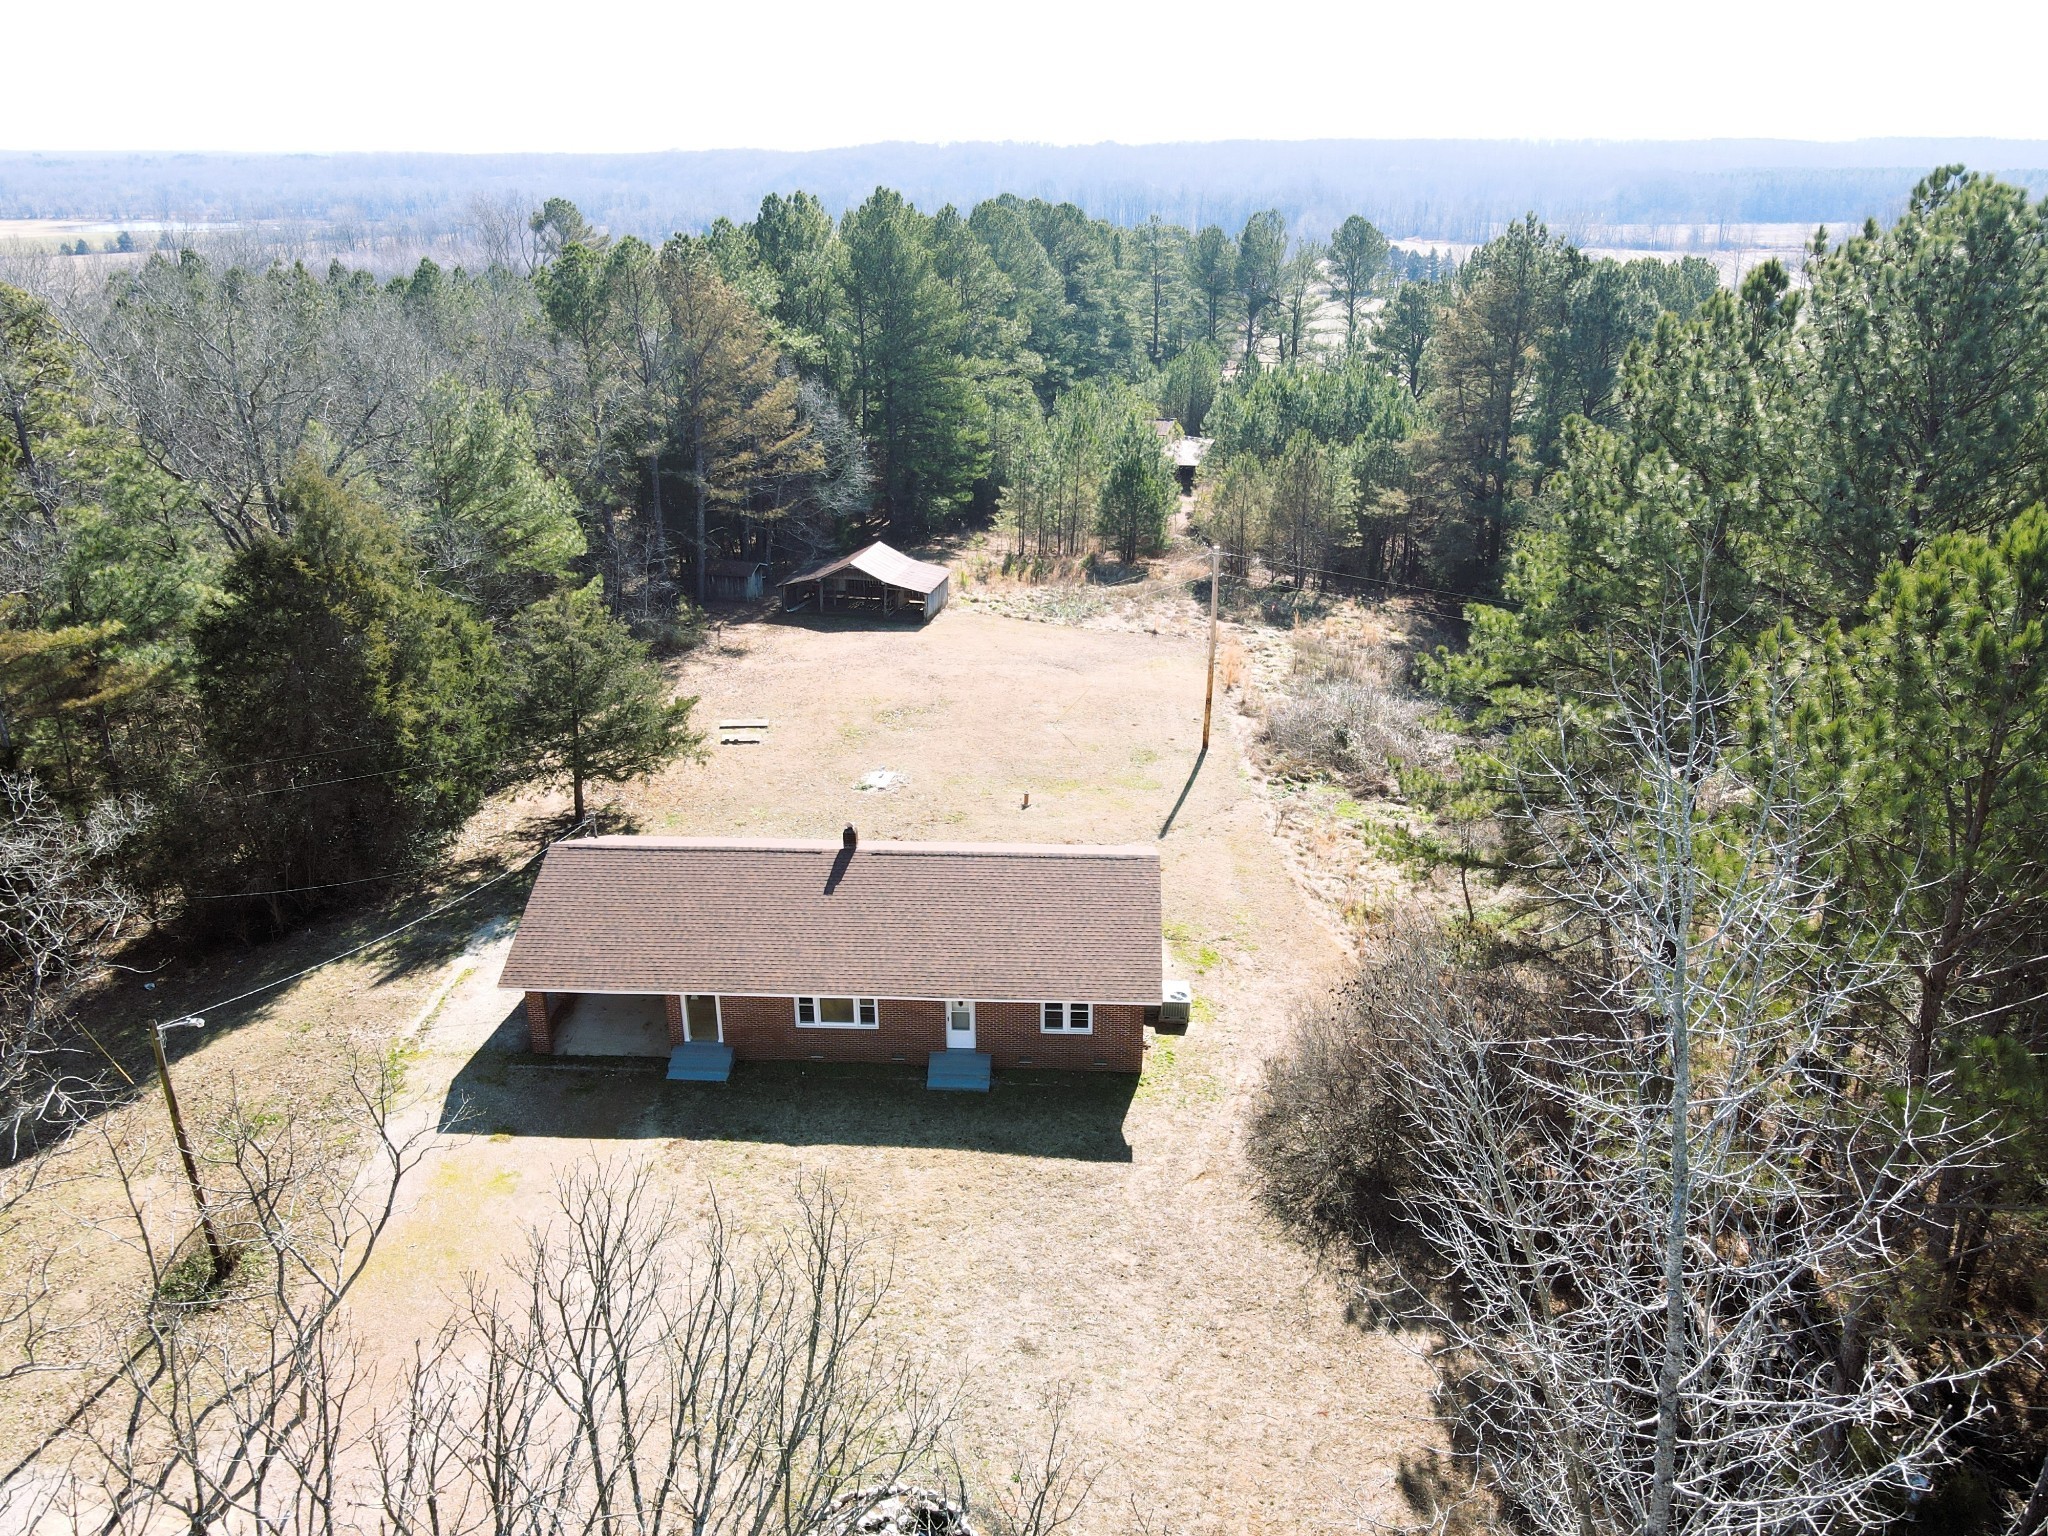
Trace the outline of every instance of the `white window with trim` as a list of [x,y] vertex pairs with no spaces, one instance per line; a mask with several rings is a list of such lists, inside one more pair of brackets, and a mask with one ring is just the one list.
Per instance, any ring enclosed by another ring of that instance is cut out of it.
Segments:
[[798,1028],[841,1029],[877,1029],[879,1025],[878,999],[843,996],[808,995],[795,997],[795,1021]]
[[1086,1002],[1046,1002],[1041,1005],[1041,1032],[1048,1034],[1092,1034],[1093,1005]]

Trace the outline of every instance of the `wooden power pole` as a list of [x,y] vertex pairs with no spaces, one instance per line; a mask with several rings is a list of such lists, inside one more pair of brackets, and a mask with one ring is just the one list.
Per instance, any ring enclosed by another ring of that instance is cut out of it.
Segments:
[[163,1042],[163,1025],[152,1019],[149,1030],[157,1070],[176,1144],[194,1201],[211,1264],[211,1283],[217,1283],[225,1277],[229,1266],[226,1254],[208,1209],[195,1158],[183,1122],[171,1077]]
[[1209,618],[1208,664],[1201,751],[1206,752],[1210,744],[1216,661],[1218,618],[1218,593],[1220,574],[1220,547],[1212,543]]

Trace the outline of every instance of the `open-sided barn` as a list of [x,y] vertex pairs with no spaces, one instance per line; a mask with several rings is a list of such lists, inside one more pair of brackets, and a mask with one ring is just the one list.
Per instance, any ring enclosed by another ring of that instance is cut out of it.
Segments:
[[840,613],[928,620],[943,608],[949,592],[951,572],[947,567],[918,561],[878,541],[857,551],[781,581],[786,612]]

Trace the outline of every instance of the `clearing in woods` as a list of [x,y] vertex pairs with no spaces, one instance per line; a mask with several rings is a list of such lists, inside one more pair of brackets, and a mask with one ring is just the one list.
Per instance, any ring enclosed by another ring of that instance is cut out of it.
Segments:
[[[544,1219],[556,1174],[587,1156],[653,1165],[688,1209],[718,1201],[742,1227],[774,1221],[802,1173],[829,1175],[895,1262],[889,1333],[966,1382],[962,1448],[999,1466],[1042,1431],[1046,1394],[1070,1383],[1075,1440],[1100,1477],[1082,1528],[1121,1531],[1141,1509],[1150,1529],[1340,1531],[1407,1515],[1396,1478],[1439,1446],[1419,1343],[1354,1325],[1337,1290],[1253,1205],[1237,1144],[1245,1101],[1297,998],[1336,976],[1344,950],[1291,875],[1239,743],[1248,723],[1220,698],[1215,741],[1197,775],[1205,645],[1193,601],[1155,632],[1036,622],[959,599],[925,629],[772,621],[728,624],[678,670],[702,724],[767,722],[757,743],[724,745],[613,797],[642,832],[832,837],[850,821],[868,838],[1127,842],[1161,838],[1168,935],[1199,1002],[1188,1034],[1155,1040],[1142,1079],[1007,1076],[989,1097],[927,1094],[918,1066],[861,1070],[741,1065],[725,1088],[518,1063],[517,998],[494,985],[508,936],[490,936],[462,963],[354,965],[322,973],[194,1051],[180,1071],[188,1098],[218,1093],[227,1073],[323,1052],[339,1031],[386,1040],[407,1030],[450,975],[462,976],[411,1043],[408,1087],[433,1138],[356,1303],[387,1366],[437,1329],[467,1272],[492,1272],[520,1245],[520,1223]],[[561,806],[532,800],[487,811],[480,836]],[[878,769],[899,776],[879,792],[854,787]]]

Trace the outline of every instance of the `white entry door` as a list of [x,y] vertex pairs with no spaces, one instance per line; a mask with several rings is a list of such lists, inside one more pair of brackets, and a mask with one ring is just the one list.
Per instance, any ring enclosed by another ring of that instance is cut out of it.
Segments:
[[966,999],[947,1002],[945,1047],[950,1050],[974,1050],[976,1043],[974,1004]]

